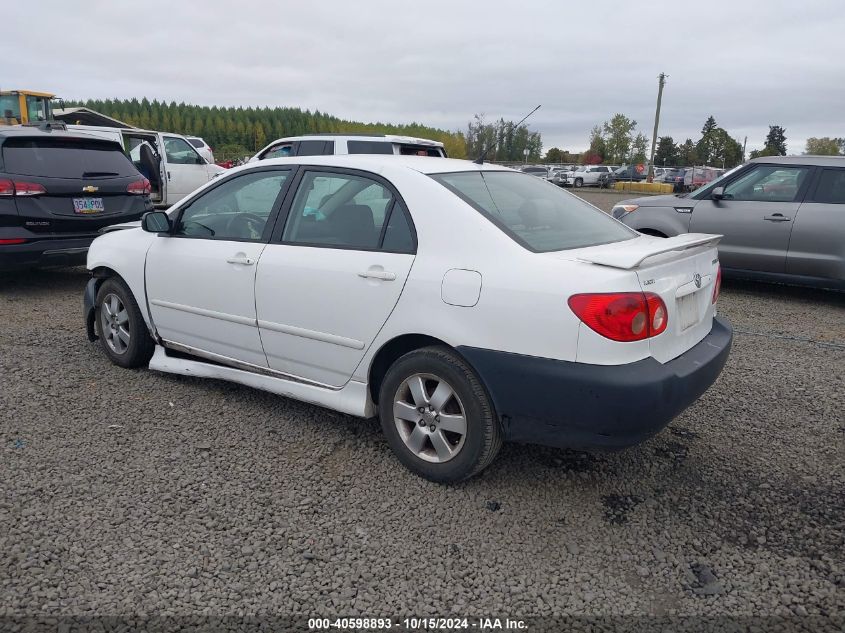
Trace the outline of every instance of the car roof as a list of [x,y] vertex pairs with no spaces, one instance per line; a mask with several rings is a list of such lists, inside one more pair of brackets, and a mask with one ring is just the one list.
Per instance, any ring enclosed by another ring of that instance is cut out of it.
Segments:
[[247,164],[252,167],[264,166],[277,164],[282,165],[301,164],[347,168],[353,169],[357,168],[377,172],[384,168],[398,167],[415,171],[425,174],[430,174],[471,171],[503,171],[514,172],[510,168],[489,163],[481,165],[468,160],[450,158],[401,155],[367,154],[304,156],[268,159]]
[[442,148],[444,144],[438,141],[416,137],[386,134],[333,133],[310,133],[302,135],[278,138],[269,144],[272,145],[282,142],[289,142],[307,140],[318,140],[323,139],[330,140],[348,138],[355,140],[365,140],[382,141],[430,146]]
[[794,156],[773,156],[759,157],[751,160],[750,163],[784,164],[809,165],[833,167],[845,167],[845,156],[831,156],[809,155],[798,155]]
[[11,138],[41,138],[45,137],[64,138],[72,138],[90,140],[96,140],[115,143],[115,141],[111,141],[98,136],[75,131],[69,131],[59,128],[46,130],[41,127],[20,125],[0,128],[0,138],[6,137]]

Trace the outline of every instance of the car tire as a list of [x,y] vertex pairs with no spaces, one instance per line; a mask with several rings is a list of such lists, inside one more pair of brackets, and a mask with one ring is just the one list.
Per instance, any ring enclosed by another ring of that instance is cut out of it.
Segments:
[[576,178],[574,181],[574,187],[577,188],[581,188],[583,185],[583,179],[579,178]]
[[456,353],[445,347],[427,347],[410,352],[401,357],[388,369],[379,391],[379,415],[383,431],[392,450],[408,469],[420,476],[437,483],[452,483],[467,479],[479,473],[491,463],[501,448],[502,434],[490,397],[476,374]]
[[107,356],[114,364],[126,368],[134,368],[148,365],[154,351],[155,343],[150,335],[138,305],[132,293],[123,281],[117,278],[110,278],[103,282],[98,291],[96,300],[95,321],[101,346]]

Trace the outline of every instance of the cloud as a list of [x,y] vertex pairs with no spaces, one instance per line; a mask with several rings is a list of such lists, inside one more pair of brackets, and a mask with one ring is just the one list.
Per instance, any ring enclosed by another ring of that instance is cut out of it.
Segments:
[[838,0],[791,3],[768,0],[688,2],[585,3],[488,0],[482,3],[435,0],[414,3],[383,0],[308,3],[220,1],[120,3],[105,1],[76,4],[71,16],[66,3],[41,0],[37,15],[18,2],[5,10],[4,20],[20,28],[4,29],[0,52],[4,61],[3,86],[48,90],[69,98],[143,97],[210,105],[297,106],[366,121],[417,122],[461,130],[475,113],[517,120],[539,103],[544,105],[529,121],[532,129],[542,132],[545,146],[577,150],[586,147],[589,129],[619,111],[637,120],[650,137],[659,71],[668,73],[659,134],[697,138],[705,118],[711,113],[740,143],[747,134],[750,148],[761,146],[770,123],[785,126],[791,152],[800,152],[808,136],[844,136],[842,113],[845,102],[845,59],[841,54],[845,15]]

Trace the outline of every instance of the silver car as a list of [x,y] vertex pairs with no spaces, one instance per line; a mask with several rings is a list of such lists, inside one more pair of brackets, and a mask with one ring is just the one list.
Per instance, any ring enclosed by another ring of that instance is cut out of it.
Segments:
[[725,235],[719,245],[720,263],[726,275],[845,290],[845,156],[791,156],[787,157],[765,157],[753,160],[726,173],[716,180],[689,194],[641,197],[620,202],[612,210],[613,216],[642,233],[664,237],[687,233],[713,233]]

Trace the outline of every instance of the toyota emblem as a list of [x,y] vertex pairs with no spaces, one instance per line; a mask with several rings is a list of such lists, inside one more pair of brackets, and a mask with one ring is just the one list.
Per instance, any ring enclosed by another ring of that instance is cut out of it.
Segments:
[[700,274],[699,273],[695,273],[693,280],[697,288],[701,287],[702,278]]

